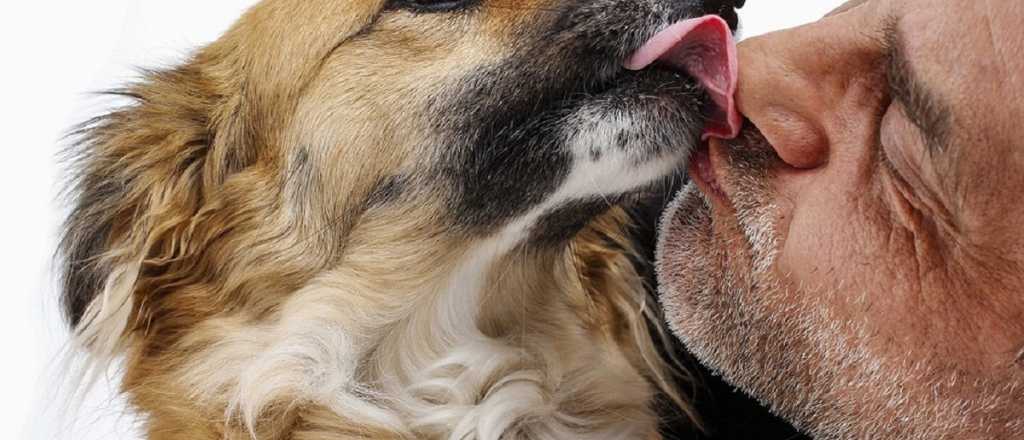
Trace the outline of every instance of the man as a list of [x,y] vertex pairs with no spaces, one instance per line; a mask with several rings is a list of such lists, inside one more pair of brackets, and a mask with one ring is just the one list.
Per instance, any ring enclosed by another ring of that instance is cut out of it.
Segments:
[[695,159],[690,171],[699,190],[685,190],[664,220],[659,252],[663,302],[675,332],[703,362],[817,439],[1024,439],[1024,105],[1024,3],[1019,0],[862,0],[849,3],[817,23],[741,43],[738,106],[750,122],[738,140],[711,143],[708,153]]

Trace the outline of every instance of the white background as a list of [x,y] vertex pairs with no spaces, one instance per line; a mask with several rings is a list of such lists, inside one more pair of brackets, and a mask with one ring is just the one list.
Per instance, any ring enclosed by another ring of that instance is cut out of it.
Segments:
[[[67,399],[53,389],[59,372],[54,370],[54,361],[66,338],[56,306],[51,263],[61,209],[55,201],[61,175],[55,159],[61,134],[70,126],[100,112],[107,103],[89,96],[89,92],[107,89],[134,77],[133,66],[154,67],[171,65],[190,50],[214,39],[254,0],[185,0],[169,1],[89,0],[37,0],[6,3],[0,15],[0,178],[0,309],[0,439],[134,439],[131,417],[122,415],[121,404],[103,383],[78,413],[76,427],[61,425],[55,410]],[[743,16],[746,37],[811,21],[840,4],[842,0],[748,0]]]

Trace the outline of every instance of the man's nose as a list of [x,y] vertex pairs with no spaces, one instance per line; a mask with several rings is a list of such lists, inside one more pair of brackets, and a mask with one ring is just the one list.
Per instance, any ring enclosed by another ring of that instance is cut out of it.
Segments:
[[797,169],[814,169],[827,163],[837,133],[836,126],[850,115],[843,114],[844,102],[853,79],[875,69],[871,60],[877,59],[877,40],[866,36],[868,32],[853,28],[862,24],[862,18],[839,15],[811,25],[746,40],[739,46],[739,62],[740,68],[737,102],[740,112],[756,126],[775,149],[779,157],[788,165]]

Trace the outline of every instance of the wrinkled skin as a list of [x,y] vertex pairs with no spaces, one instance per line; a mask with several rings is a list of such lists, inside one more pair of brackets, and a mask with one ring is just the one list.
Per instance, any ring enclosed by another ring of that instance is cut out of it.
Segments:
[[739,106],[750,122],[739,140],[712,143],[703,178],[697,165],[692,170],[699,190],[688,188],[667,218],[660,248],[663,300],[676,333],[711,367],[816,438],[847,439],[1024,438],[1024,144],[1024,4],[1018,0],[864,0],[850,2],[817,23],[745,41],[741,44]]

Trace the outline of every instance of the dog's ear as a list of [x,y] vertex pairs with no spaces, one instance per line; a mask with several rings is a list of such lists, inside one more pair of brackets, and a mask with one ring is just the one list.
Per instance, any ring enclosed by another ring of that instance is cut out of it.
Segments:
[[[213,119],[217,107],[216,92],[195,66],[189,65],[172,71],[147,73],[144,79],[135,85],[112,93],[130,99],[131,104],[83,124],[72,134],[73,144],[68,151],[72,204],[60,244],[60,254],[63,260],[62,304],[66,316],[87,345],[107,344],[97,349],[115,351],[135,309],[133,294],[143,274],[147,260],[180,258],[185,250],[178,246],[190,221],[201,209],[211,188],[209,182],[218,179],[210,174],[226,169],[211,162],[215,138],[221,135]],[[246,156],[244,142],[233,146],[239,157]],[[228,139],[220,139],[226,145],[234,142]]]
[[131,100],[131,104],[85,123],[73,133],[73,147],[69,150],[71,210],[61,239],[63,309],[80,342],[101,356],[119,353],[134,323],[141,323],[140,309],[164,289],[209,276],[204,255],[216,252],[213,242],[252,223],[263,221],[261,208],[275,204],[272,188],[261,192],[258,184],[268,184],[267,171],[256,177],[257,164],[273,167],[281,149],[280,139],[304,85],[314,78],[323,60],[340,43],[369,25],[381,8],[382,1],[343,1],[267,0],[254,7],[221,39],[200,51],[179,69],[147,72],[139,83],[113,93]]

